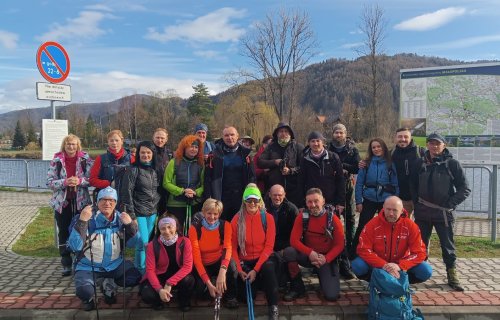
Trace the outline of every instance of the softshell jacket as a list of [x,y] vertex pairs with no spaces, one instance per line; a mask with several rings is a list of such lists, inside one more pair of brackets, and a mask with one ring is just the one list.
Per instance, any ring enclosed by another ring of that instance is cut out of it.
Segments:
[[[355,193],[356,204],[361,204],[365,198],[371,201],[380,203],[385,201],[386,198],[392,195],[399,195],[399,189],[395,165],[392,163],[390,170],[388,168],[385,159],[377,156],[373,156],[368,167],[359,170],[356,182]],[[383,187],[390,186],[394,189],[394,193],[386,191]]]
[[335,214],[332,214],[333,226],[333,232],[332,230],[333,239],[326,235],[325,231],[327,227],[327,219],[328,215],[326,212],[320,216],[309,215],[308,228],[304,235],[303,224],[303,215],[301,210],[295,220],[292,231],[290,240],[291,246],[308,257],[313,250],[324,255],[328,264],[332,261],[343,251],[345,242],[343,228],[341,221]]
[[[50,201],[50,205],[57,213],[61,213],[63,208],[66,203],[67,186],[64,184],[67,177],[64,152],[57,152],[50,163],[47,175],[47,181],[46,185],[54,192]],[[88,154],[82,151],[77,152],[76,171],[76,175],[79,179],[80,183],[77,187],[76,202],[78,211],[81,211],[86,205],[91,203],[91,201],[88,189],[89,185],[89,176],[93,161]],[[85,165],[85,169],[81,167],[83,162]],[[60,168],[60,172],[58,172],[58,167]]]
[[276,235],[274,247],[274,251],[279,251],[284,249],[290,246],[290,237],[293,226],[296,216],[298,212],[298,208],[291,202],[285,198],[282,203],[278,208],[274,208],[272,201],[268,195],[265,199],[265,204],[267,209],[269,213],[273,215],[275,221],[276,231]]
[[[160,250],[158,258],[155,257],[154,246],[152,242],[147,245],[146,254],[146,269],[145,274],[141,282],[147,279],[151,285],[157,292],[163,287],[159,280],[158,275],[164,274],[167,270],[170,262],[167,252],[159,237],[155,237],[153,241],[158,241]],[[169,285],[174,286],[192,271],[193,261],[191,244],[188,238],[179,235],[176,244],[175,242],[176,250],[176,262],[179,267],[178,271],[166,281]],[[181,253],[180,245],[183,241],[183,252]]]
[[119,198],[123,211],[127,212],[134,220],[137,217],[146,217],[151,215],[156,212],[156,207],[160,197],[157,187],[158,187],[157,173],[155,169],[151,167],[143,166],[139,164],[131,166],[131,169],[126,172],[120,190]]
[[221,245],[219,228],[215,228],[214,230],[209,230],[203,226],[200,226],[201,230],[200,238],[198,240],[198,233],[195,226],[191,224],[189,231],[189,240],[191,241],[194,263],[196,270],[205,284],[209,281],[209,277],[206,271],[205,266],[213,264],[220,260],[221,260],[221,266],[225,266],[227,268],[230,262],[232,251],[232,230],[231,225],[228,221],[218,220],[224,224],[224,238]]
[[330,142],[329,147],[329,151],[336,153],[342,163],[342,168],[348,172],[348,175],[344,177],[349,178],[353,174],[357,174],[359,170],[358,164],[360,160],[359,150],[355,147],[355,143],[350,139],[347,139],[345,144],[343,148],[339,151],[334,146],[333,142]]
[[424,155],[425,150],[415,144],[413,138],[406,148],[402,148],[396,145],[396,146],[391,153],[392,160],[395,165],[397,172],[398,181],[398,185],[400,190],[399,195],[400,198],[405,201],[412,200],[410,190],[410,185],[411,171],[414,168],[416,161]]
[[[459,162],[453,158],[451,153],[445,148],[441,156],[431,159],[429,151],[426,151],[425,156],[417,161],[414,168],[414,173],[411,180],[412,194],[415,205],[415,219],[423,220],[430,219],[434,221],[445,221],[454,219],[452,211],[469,196],[471,192],[463,169]],[[422,204],[422,200],[442,208],[433,208],[428,205]]]
[[[126,246],[130,248],[134,247],[139,238],[137,230],[137,224],[133,223],[123,226],[120,219],[121,213],[115,210],[113,219],[110,221],[99,211],[93,214],[89,221],[80,221],[80,215],[76,215],[73,219],[70,228],[71,232],[68,240],[68,244],[71,250],[77,253],[76,258],[77,263],[75,269],[76,270],[92,271],[91,256],[89,246],[90,244],[93,255],[94,271],[99,272],[106,272],[114,270],[120,266],[122,262],[121,245],[125,236]],[[125,235],[123,233],[123,227],[125,230]]]
[[196,197],[199,201],[203,195],[204,185],[204,171],[205,169],[198,164],[196,159],[190,160],[183,157],[181,162],[174,158],[168,163],[163,180],[163,188],[169,192],[169,197],[167,203],[168,206],[177,207],[184,207],[187,205],[186,201],[181,201],[178,197],[183,195],[183,190],[186,188],[192,188],[196,193]]
[[370,266],[374,268],[381,268],[387,263],[397,263],[401,269],[406,271],[411,268],[423,262],[426,257],[426,247],[421,238],[420,229],[407,215],[406,209],[395,223],[388,223],[385,217],[383,208],[380,213],[366,224],[360,236],[357,251],[358,256],[366,262]]
[[345,205],[345,181],[343,173],[342,164],[338,156],[334,153],[329,151],[318,161],[310,155],[310,149],[306,147],[305,154],[300,165],[299,182],[302,196],[301,201],[302,203],[298,205],[300,207],[303,203],[307,191],[311,188],[320,188],[325,199],[326,203],[336,205]]
[[246,231],[245,242],[246,256],[242,255],[239,249],[238,240],[238,221],[241,213],[236,214],[231,221],[232,233],[232,256],[236,264],[238,272],[242,271],[241,261],[247,261],[258,260],[254,267],[255,271],[259,272],[262,265],[269,257],[273,253],[273,249],[275,240],[275,223],[272,215],[266,212],[266,229],[264,229],[264,224],[262,220],[261,213],[257,212],[256,214],[245,214]]
[[[222,194],[224,170],[224,156],[223,145],[224,143],[222,139],[216,142],[216,148],[208,157],[205,169],[204,190],[204,199],[213,198],[218,200],[222,200]],[[251,150],[239,144],[238,150],[235,151],[242,160],[243,165],[243,169],[241,173],[242,184],[243,188],[249,183],[255,182],[255,176],[252,159],[249,155]],[[244,192],[241,189],[241,194]]]

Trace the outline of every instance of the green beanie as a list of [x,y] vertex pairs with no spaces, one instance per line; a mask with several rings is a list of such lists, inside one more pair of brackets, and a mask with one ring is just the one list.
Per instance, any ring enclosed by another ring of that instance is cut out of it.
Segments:
[[251,198],[259,200],[261,199],[261,193],[257,186],[247,186],[244,191],[243,198],[243,200],[247,200]]

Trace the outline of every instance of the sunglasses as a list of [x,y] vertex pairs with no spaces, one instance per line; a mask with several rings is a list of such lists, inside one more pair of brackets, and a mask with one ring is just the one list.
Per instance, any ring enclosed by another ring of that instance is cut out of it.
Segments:
[[260,200],[251,198],[251,199],[244,200],[246,201],[244,202],[249,204],[251,203],[256,204],[260,203]]

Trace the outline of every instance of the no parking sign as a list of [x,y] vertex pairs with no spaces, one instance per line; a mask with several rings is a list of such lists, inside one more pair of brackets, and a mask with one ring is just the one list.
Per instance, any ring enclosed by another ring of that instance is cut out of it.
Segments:
[[42,44],[37,51],[36,60],[38,68],[42,76],[47,80],[52,83],[59,83],[64,81],[68,77],[70,69],[70,62],[69,57],[66,51],[63,46],[56,42],[50,41]]

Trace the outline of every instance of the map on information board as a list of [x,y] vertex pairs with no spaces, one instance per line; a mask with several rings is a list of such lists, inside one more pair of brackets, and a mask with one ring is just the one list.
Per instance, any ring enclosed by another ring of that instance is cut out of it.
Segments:
[[500,163],[500,62],[491,64],[478,64],[433,68],[426,68],[401,70],[401,94],[400,117],[401,126],[411,127],[414,136],[424,137],[433,132],[437,132],[446,137],[447,146],[457,159],[467,162],[478,163]]

